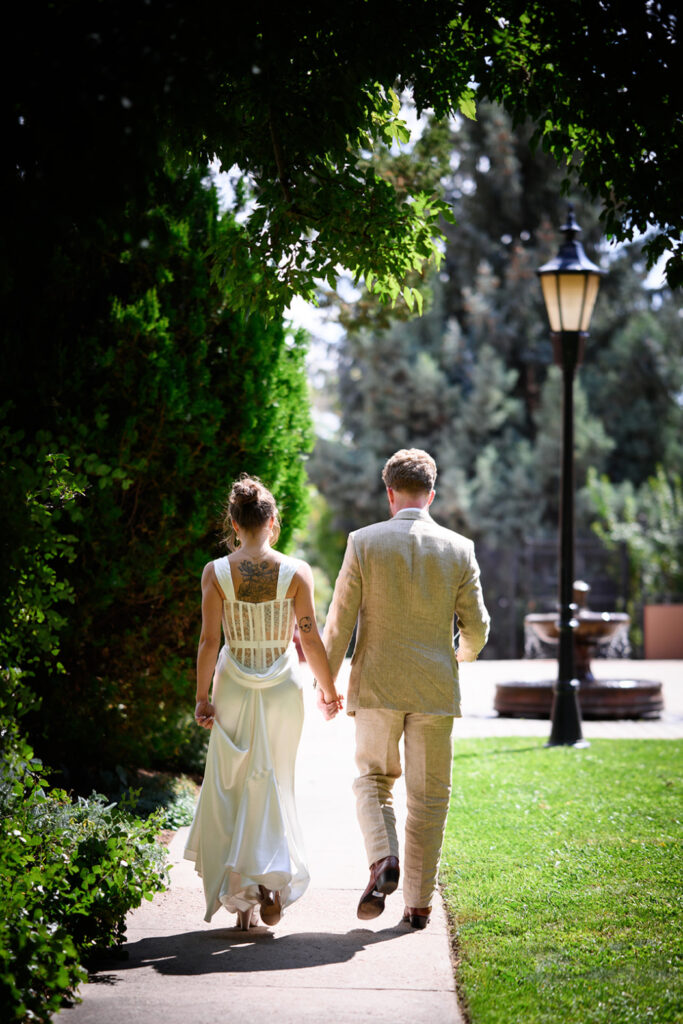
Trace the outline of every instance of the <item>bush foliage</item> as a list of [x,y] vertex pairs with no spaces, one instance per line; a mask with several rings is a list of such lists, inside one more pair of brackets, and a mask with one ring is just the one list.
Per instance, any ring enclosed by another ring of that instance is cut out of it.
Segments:
[[668,472],[662,465],[658,465],[654,474],[636,489],[629,480],[615,486],[605,475],[599,476],[593,471],[589,476],[589,491],[599,518],[592,526],[605,545],[614,546],[622,541],[626,545],[631,576],[632,592],[641,594],[643,601],[671,603],[683,599],[683,481],[680,474],[672,470]]
[[3,736],[0,808],[4,825],[0,838],[0,1016],[3,1021],[50,1020],[50,1016],[85,977],[84,963],[95,950],[119,944],[123,940],[126,913],[164,887],[164,852],[155,839],[161,818],[155,814],[145,822],[128,813],[124,805],[109,804],[98,794],[72,802],[64,791],[49,788],[46,772],[25,741],[5,730]]
[[0,1018],[4,1021],[46,1021],[85,976],[83,964],[94,950],[121,942],[126,913],[163,886],[163,852],[154,839],[161,820],[157,813],[144,822],[129,813],[124,805],[109,804],[99,795],[73,802],[64,791],[49,787],[48,773],[21,732],[25,716],[35,705],[30,673],[49,666],[57,686],[68,678],[60,658],[59,637],[67,618],[60,610],[72,605],[75,591],[61,576],[74,556],[74,537],[59,530],[60,517],[80,492],[63,456],[43,456],[28,464],[15,440],[6,449],[6,478],[24,489],[22,508],[27,526],[13,550],[14,560],[0,641],[3,661],[0,665],[0,815],[4,824],[0,834]]
[[[150,184],[147,208],[130,208],[124,227],[112,226],[106,241],[72,237],[47,269],[48,303],[31,309],[23,319],[20,333],[32,343],[4,346],[1,369],[10,397],[3,410],[8,454],[1,474],[11,500],[5,503],[4,566],[10,599],[4,606],[2,663],[31,670],[42,709],[29,717],[30,737],[40,755],[76,785],[87,788],[90,769],[129,764],[145,767],[194,767],[201,758],[201,738],[191,724],[195,649],[199,628],[199,581],[204,563],[220,553],[216,523],[232,478],[243,470],[263,476],[283,508],[282,544],[286,546],[306,511],[304,454],[311,441],[303,337],[280,324],[231,312],[220,286],[212,282],[207,250],[223,232],[236,230],[231,216],[219,217],[216,193],[196,171]],[[47,466],[70,475],[62,481],[73,501],[53,496],[40,476]],[[49,623],[51,636],[59,635],[63,673],[44,634]],[[90,250],[97,272],[83,275],[84,246]]]

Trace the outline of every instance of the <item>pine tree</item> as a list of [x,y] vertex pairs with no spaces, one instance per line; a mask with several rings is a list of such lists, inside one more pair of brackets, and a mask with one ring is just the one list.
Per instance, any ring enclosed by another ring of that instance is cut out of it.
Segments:
[[[333,508],[335,527],[348,530],[388,515],[379,476],[383,460],[399,447],[412,445],[430,450],[440,467],[434,517],[474,538],[480,554],[486,592],[494,617],[506,622],[513,589],[519,596],[515,622],[492,634],[488,656],[517,654],[509,639],[514,629],[519,644],[523,611],[535,598],[532,582],[525,586],[522,552],[528,538],[552,540],[557,534],[561,394],[559,372],[553,365],[549,332],[535,269],[557,252],[564,213],[560,172],[544,154],[532,151],[527,128],[512,129],[508,116],[498,108],[481,105],[477,121],[457,123],[450,141],[449,170],[441,181],[456,215],[456,226],[449,227],[444,272],[431,285],[435,298],[429,311],[419,320],[393,324],[388,330],[373,330],[380,322],[367,295],[344,317],[351,329],[341,343],[339,366],[340,441],[318,443],[312,463],[312,477]],[[643,288],[636,247],[620,252],[609,266],[583,368],[575,386],[577,513],[578,534],[587,536],[594,510],[583,489],[588,467],[644,478],[664,440],[672,458],[676,457],[680,419],[680,368],[670,371],[683,336],[670,293],[662,291],[654,302]],[[599,223],[589,203],[579,195],[575,204],[587,251],[595,253],[600,237]],[[649,353],[647,387],[634,376],[621,352],[626,331],[633,351]],[[637,417],[617,396],[626,376],[630,379],[622,394],[638,396]],[[420,173],[422,153],[418,152],[413,172]],[[655,421],[642,430],[648,409]],[[641,449],[630,456],[637,435]],[[391,166],[391,156],[377,158]]]

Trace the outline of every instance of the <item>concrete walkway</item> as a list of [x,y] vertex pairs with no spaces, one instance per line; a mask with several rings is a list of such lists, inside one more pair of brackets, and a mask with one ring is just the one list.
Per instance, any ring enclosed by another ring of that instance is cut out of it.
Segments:
[[[350,790],[354,772],[352,721],[345,716],[326,724],[315,710],[312,689],[306,687],[306,725],[298,762],[298,801],[312,877],[311,888],[274,929],[259,927],[246,935],[233,927],[234,917],[221,912],[205,925],[201,883],[181,854],[187,829],[178,831],[171,846],[172,882],[170,889],[130,914],[127,929],[126,959],[103,963],[80,992],[84,1002],[59,1014],[58,1020],[66,1024],[225,1024],[271,1016],[281,1024],[289,1022],[347,1024],[372,1019],[373,1024],[463,1024],[456,997],[448,929],[443,903],[437,898],[429,927],[420,933],[401,923],[403,902],[400,890],[388,899],[386,912],[373,922],[359,922],[355,915],[357,900],[367,881],[367,867]],[[498,719],[492,709],[496,681],[553,678],[554,661],[483,662],[461,667],[464,717],[456,723],[456,737],[520,735],[548,737],[548,722]],[[663,681],[666,711],[660,722],[585,723],[585,737],[683,738],[683,662],[599,662],[592,663],[595,673],[607,679],[620,674]],[[402,828],[404,793],[399,779],[396,789],[397,817]]]

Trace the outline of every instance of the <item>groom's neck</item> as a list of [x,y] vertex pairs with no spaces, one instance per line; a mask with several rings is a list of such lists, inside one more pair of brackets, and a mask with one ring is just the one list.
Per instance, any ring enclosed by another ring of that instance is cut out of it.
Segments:
[[423,509],[430,505],[434,496],[435,491],[421,491],[417,492],[400,490],[391,488],[387,488],[387,495],[392,516],[407,508]]

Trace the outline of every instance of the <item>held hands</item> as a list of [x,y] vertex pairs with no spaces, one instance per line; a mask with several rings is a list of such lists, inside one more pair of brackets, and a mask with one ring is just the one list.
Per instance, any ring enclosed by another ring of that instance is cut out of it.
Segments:
[[326,721],[333,719],[343,707],[343,696],[339,695],[330,701],[326,701],[322,689],[319,685],[316,689],[316,703]]
[[208,729],[212,727],[215,715],[215,709],[212,703],[207,700],[202,700],[196,702],[195,713],[195,720],[199,726]]

